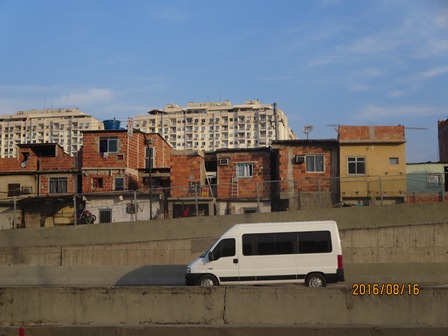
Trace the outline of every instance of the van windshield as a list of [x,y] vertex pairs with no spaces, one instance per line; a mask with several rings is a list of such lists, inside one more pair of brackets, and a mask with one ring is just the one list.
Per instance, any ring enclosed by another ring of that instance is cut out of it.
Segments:
[[199,258],[204,258],[216,243],[217,241],[218,240],[214,241],[208,249],[202,254],[201,254]]

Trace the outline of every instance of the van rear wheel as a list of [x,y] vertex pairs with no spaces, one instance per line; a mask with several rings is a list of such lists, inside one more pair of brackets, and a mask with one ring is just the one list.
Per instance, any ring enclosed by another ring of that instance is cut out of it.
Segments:
[[208,287],[217,286],[218,284],[218,282],[214,276],[210,275],[205,275],[201,277],[200,277],[198,281],[198,285],[202,287]]
[[322,287],[326,287],[326,281],[325,277],[321,274],[317,273],[310,273],[306,278],[305,282],[308,287],[312,287],[317,288]]

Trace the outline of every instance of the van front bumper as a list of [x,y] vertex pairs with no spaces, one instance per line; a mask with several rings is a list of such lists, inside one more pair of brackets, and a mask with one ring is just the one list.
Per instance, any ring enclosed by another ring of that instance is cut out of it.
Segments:
[[197,284],[199,277],[203,274],[186,273],[185,276],[185,285],[188,286],[193,286],[197,285]]

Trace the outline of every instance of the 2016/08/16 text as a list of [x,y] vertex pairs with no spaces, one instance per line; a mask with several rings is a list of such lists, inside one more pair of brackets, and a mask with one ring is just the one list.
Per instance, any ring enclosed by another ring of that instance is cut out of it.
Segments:
[[412,284],[386,283],[382,284],[376,283],[371,284],[369,283],[354,283],[352,286],[352,296],[358,296],[371,295],[378,296],[385,295],[389,296],[408,295],[412,295],[416,296],[420,294],[420,284]]

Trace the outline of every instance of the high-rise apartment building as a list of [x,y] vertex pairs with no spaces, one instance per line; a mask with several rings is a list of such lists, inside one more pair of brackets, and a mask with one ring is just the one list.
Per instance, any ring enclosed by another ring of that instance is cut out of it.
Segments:
[[297,138],[288,126],[287,118],[283,111],[277,108],[275,104],[261,104],[259,100],[250,100],[240,105],[232,105],[229,100],[221,102],[208,102],[196,103],[190,102],[185,108],[175,104],[167,104],[165,109],[149,111],[147,115],[139,115],[135,117],[133,127],[148,133],[158,133],[176,150],[191,149],[200,149],[206,151],[211,151],[223,148],[249,148],[269,146],[273,140],[288,140]]
[[73,107],[72,109],[59,109],[37,110],[18,111],[14,115],[0,116],[0,158],[15,157],[16,153],[17,145],[21,144],[50,143],[56,143],[63,147],[65,152],[70,155],[74,155],[80,148],[82,144],[82,130],[96,130],[104,128],[103,123]]

